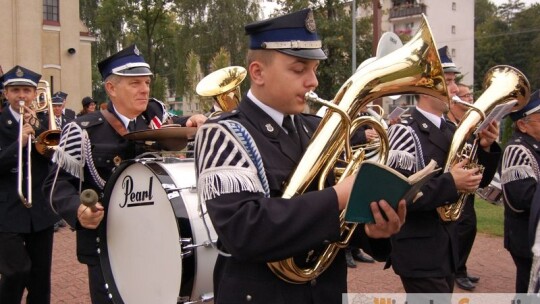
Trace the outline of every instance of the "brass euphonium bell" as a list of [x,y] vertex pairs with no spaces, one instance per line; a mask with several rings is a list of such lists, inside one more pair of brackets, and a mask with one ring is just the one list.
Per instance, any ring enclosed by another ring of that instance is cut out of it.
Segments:
[[[468,168],[480,167],[477,162],[477,151],[479,144],[479,140],[477,136],[473,135],[479,126],[497,105],[508,103],[517,100],[511,110],[512,112],[520,110],[529,102],[530,94],[530,85],[525,75],[520,71],[512,66],[500,65],[492,68],[488,71],[484,79],[484,85],[485,90],[481,96],[472,104],[463,104],[470,108],[464,115],[454,134],[445,167],[445,172],[465,158],[469,159]],[[458,202],[442,206],[437,208],[440,218],[444,221],[454,221],[458,220],[464,207],[467,195],[474,192],[466,192],[460,194]],[[475,136],[472,144],[467,143],[471,136]]]
[[196,88],[196,91],[198,95],[206,97],[213,97],[219,108],[213,113],[227,112],[236,109],[241,99],[240,85],[247,75],[246,69],[240,66],[230,66],[214,71],[203,78],[198,84]]
[[58,129],[55,118],[52,105],[52,100],[49,83],[47,81],[41,80],[39,83],[37,90],[38,96],[33,102],[32,106],[36,112],[48,111],[48,117],[49,123],[48,130],[44,131],[36,138],[35,143],[36,151],[45,156],[51,158],[60,141],[61,130]]
[[[290,198],[304,191],[319,176],[318,189],[324,188],[325,178],[343,156],[347,165],[338,181],[356,172],[363,158],[362,151],[351,152],[349,138],[359,125],[366,123],[357,119],[360,110],[375,99],[386,96],[401,94],[426,94],[444,100],[448,98],[442,66],[425,16],[424,20],[419,30],[409,42],[400,48],[358,70],[340,89],[331,102],[324,102],[311,92],[308,99],[322,103],[329,107],[318,128],[315,132],[302,158],[288,182],[282,197]],[[305,283],[317,277],[330,266],[339,249],[347,246],[357,224],[349,224],[344,222],[344,212],[340,214],[341,228],[341,240],[327,246],[310,268],[302,268],[296,265],[292,257],[281,261],[268,263],[271,270],[280,278],[291,283]],[[378,162],[385,163],[388,156],[388,139],[383,127],[374,119],[368,117],[381,139],[381,155]]]

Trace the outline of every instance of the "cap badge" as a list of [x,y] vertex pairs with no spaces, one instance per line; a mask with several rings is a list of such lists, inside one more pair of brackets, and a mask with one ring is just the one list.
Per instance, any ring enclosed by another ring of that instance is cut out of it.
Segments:
[[140,52],[138,48],[137,47],[136,45],[134,48],[134,51],[135,55],[140,56]]
[[309,11],[309,12],[307,15],[305,22],[305,26],[308,31],[312,33],[315,33],[316,31],[316,25],[315,20],[313,15],[313,11]]
[[268,132],[273,132],[274,130],[273,126],[271,126],[273,125],[269,123],[265,125],[266,128]]
[[24,76],[24,73],[19,67],[16,71],[16,76],[19,77],[19,78]]

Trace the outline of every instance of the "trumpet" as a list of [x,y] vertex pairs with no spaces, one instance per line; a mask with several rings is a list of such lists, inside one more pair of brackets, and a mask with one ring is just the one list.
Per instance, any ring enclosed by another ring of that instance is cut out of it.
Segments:
[[[50,92],[50,87],[48,81],[40,80],[37,89],[37,95],[29,107],[36,113],[48,110],[49,118],[49,129],[41,133],[35,140],[35,149],[41,154],[47,157],[51,157],[55,148],[58,144],[60,139],[60,132],[57,128],[52,107],[52,100]],[[26,143],[26,152],[27,164],[26,162],[27,174],[26,180],[27,186],[27,193],[25,197],[23,190],[24,169],[23,164],[23,132],[25,107],[25,101],[21,100],[19,103],[19,113],[21,118],[19,125],[18,167],[18,194],[24,206],[28,208],[32,208],[32,184],[31,161],[32,144],[34,140],[30,135]]]

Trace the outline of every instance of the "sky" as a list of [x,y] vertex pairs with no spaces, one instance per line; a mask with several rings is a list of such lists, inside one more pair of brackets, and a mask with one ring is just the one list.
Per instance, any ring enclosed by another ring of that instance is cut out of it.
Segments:
[[[540,0],[521,0],[521,2],[525,3],[527,7],[534,3],[540,3]],[[493,3],[497,5],[497,6],[501,4],[506,3],[509,1],[507,0],[489,0]]]

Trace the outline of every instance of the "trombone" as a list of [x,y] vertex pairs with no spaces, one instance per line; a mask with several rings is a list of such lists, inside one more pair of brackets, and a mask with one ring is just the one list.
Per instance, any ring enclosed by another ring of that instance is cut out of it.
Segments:
[[[49,115],[49,126],[48,130],[41,133],[35,141],[35,149],[41,154],[47,157],[51,157],[60,139],[60,132],[57,128],[53,110],[49,82],[41,80],[36,88],[37,94],[36,98],[32,100],[30,108],[37,113],[47,110]],[[34,138],[31,136],[28,137],[26,148],[26,162],[27,174],[26,178],[27,190],[26,198],[23,192],[23,143],[23,130],[25,109],[24,111],[25,101],[21,100],[19,103],[19,112],[20,116],[19,127],[18,165],[18,194],[24,206],[28,208],[32,208],[32,186],[31,157],[32,145]]]

